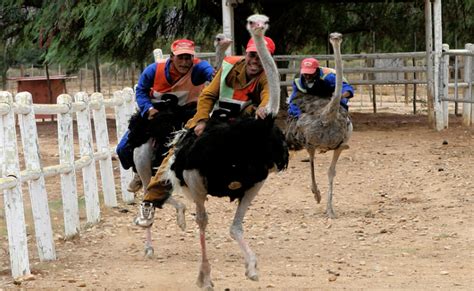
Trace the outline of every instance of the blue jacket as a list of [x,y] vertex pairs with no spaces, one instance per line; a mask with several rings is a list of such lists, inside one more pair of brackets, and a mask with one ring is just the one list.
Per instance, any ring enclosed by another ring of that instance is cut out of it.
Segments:
[[[150,91],[153,86],[154,81],[155,77],[157,64],[153,63],[146,67],[142,73],[139,79],[136,89],[136,101],[138,105],[141,115],[144,116],[149,109],[153,107],[150,97]],[[191,80],[194,85],[201,85],[207,81],[211,81],[213,77],[214,73],[214,68],[206,61],[202,60],[191,68]],[[165,72],[166,78],[170,84],[172,82],[169,71],[171,63],[169,58],[166,62]]]
[[[315,83],[312,88],[308,88],[308,87],[304,78],[298,78],[293,81],[292,88],[292,93],[289,99],[288,115],[294,117],[299,117],[301,113],[301,109],[297,105],[292,102],[296,95],[298,91],[309,94],[321,97],[330,98],[335,90],[336,79],[336,75],[334,70],[329,68],[322,67],[318,68],[319,78],[316,78]],[[348,104],[348,98],[352,98],[354,94],[354,90],[352,86],[343,78],[342,93],[343,94],[346,92],[350,92],[350,96],[347,98],[341,98],[341,106],[348,110],[347,102]]]

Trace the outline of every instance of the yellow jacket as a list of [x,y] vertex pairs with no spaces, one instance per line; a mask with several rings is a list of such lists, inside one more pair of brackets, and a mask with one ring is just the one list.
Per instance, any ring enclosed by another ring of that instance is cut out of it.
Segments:
[[[260,76],[248,81],[245,74],[246,69],[245,60],[243,59],[236,63],[229,73],[225,80],[227,85],[235,89],[240,89],[247,86],[257,79],[257,84],[254,90],[249,97],[252,102],[252,106],[245,110],[246,113],[254,113],[257,108],[264,107],[268,103],[269,97],[269,85],[266,76],[263,71]],[[219,98],[220,84],[222,69],[219,70],[209,85],[203,89],[198,98],[197,111],[193,118],[188,121],[185,126],[187,128],[194,128],[199,121],[207,120],[214,107],[214,105]]]

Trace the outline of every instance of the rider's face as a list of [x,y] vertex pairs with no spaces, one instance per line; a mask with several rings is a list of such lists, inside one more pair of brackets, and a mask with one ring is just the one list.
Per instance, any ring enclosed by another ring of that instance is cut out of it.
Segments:
[[181,74],[186,74],[192,66],[193,64],[193,56],[190,54],[181,54],[179,55],[173,55],[171,58],[172,63],[175,69]]
[[263,71],[263,67],[261,63],[261,61],[257,53],[258,52],[247,52],[246,55],[245,59],[246,63],[246,73],[249,78],[253,78],[257,76]]
[[303,77],[307,83],[310,83],[314,81],[316,77],[316,72],[312,74],[302,74]]

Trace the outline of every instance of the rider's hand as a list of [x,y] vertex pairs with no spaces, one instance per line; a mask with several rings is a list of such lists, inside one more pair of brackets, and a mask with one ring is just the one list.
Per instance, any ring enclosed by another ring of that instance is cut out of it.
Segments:
[[206,126],[206,122],[204,121],[199,121],[195,127],[194,128],[194,132],[197,136],[201,135],[204,130]]
[[265,107],[261,107],[257,109],[255,115],[256,113],[257,118],[264,119],[267,115],[266,109]]
[[151,108],[148,112],[148,120],[149,120],[153,119],[154,115],[158,113],[158,110],[154,108]]

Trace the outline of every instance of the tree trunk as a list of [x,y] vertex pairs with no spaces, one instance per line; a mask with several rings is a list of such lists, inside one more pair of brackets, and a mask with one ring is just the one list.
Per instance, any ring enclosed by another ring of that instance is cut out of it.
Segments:
[[96,55],[95,60],[95,76],[96,81],[95,83],[96,87],[96,92],[101,92],[101,80],[100,65],[98,55]]
[[53,100],[51,84],[49,72],[49,68],[48,63],[45,63],[45,70],[47,82],[48,92],[48,96],[49,102],[50,104],[54,104]]

